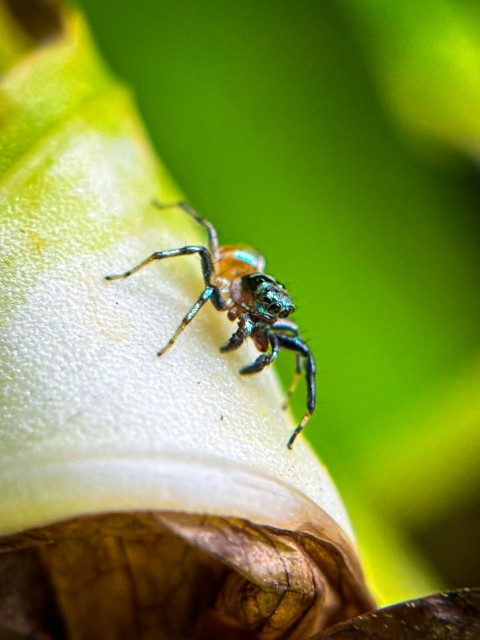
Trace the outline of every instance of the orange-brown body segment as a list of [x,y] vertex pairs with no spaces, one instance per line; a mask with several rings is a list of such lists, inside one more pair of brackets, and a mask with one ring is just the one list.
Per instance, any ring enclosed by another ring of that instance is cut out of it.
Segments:
[[[219,289],[222,299],[226,306],[228,318],[233,321],[245,310],[238,302],[239,281],[244,276],[256,273],[263,272],[265,265],[265,259],[260,254],[250,247],[246,245],[221,245],[214,254],[215,284]],[[263,340],[261,350],[264,351],[268,347],[268,342],[263,345]]]
[[223,245],[218,248],[215,257],[215,271],[217,278],[220,278],[232,281],[236,278],[253,273],[263,272],[265,265],[265,259],[260,254],[250,247],[246,245]]

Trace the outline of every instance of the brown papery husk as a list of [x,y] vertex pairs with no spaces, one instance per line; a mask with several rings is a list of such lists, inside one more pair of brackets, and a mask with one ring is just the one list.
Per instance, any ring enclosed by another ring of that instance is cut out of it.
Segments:
[[221,640],[300,640],[332,624],[372,609],[374,604],[364,584],[355,550],[338,525],[326,514],[323,524],[305,523],[296,531],[255,524],[244,519],[173,512],[141,512],[137,513],[114,513],[79,517],[0,539],[0,640],[10,638],[60,639],[147,640]]
[[368,613],[347,621],[337,624],[323,632],[314,635],[308,640],[478,640],[480,636],[480,588],[467,588],[448,592],[434,594],[413,600],[403,602]]

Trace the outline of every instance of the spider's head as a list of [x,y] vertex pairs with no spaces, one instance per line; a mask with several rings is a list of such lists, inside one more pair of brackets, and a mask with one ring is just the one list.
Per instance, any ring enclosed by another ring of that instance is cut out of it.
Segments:
[[255,273],[241,277],[242,304],[253,316],[271,325],[278,320],[287,318],[290,314],[294,312],[295,308],[285,287],[270,276],[262,273]]

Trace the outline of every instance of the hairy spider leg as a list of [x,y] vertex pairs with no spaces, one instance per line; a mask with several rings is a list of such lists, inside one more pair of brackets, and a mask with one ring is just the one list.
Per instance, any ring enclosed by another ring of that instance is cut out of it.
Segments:
[[[213,263],[210,253],[205,247],[198,245],[188,245],[183,247],[172,249],[157,251],[131,269],[121,274],[104,276],[106,280],[112,280],[123,279],[129,277],[154,261],[161,260],[167,258],[198,253],[200,256],[203,276],[206,287],[212,286],[214,289],[219,289],[211,283],[211,277],[214,271]],[[220,301],[219,309],[224,309],[223,302]]]
[[288,389],[282,404],[282,409],[286,411],[291,398],[294,394],[296,390],[301,377],[302,371],[302,357],[297,353],[295,356],[295,371],[293,379]]
[[208,286],[201,294],[196,302],[185,316],[173,335],[168,342],[157,354],[158,356],[162,356],[173,344],[186,327],[193,319],[203,306],[212,296],[215,290],[214,286]]
[[[302,374],[302,357],[299,353],[295,353],[295,371],[293,379],[287,391],[282,407],[283,411],[287,409],[289,402],[295,392]],[[299,336],[299,329],[296,324],[289,320],[280,320],[275,323],[271,329],[271,331],[279,331],[283,333],[287,331],[291,332],[293,336]]]
[[239,374],[246,375],[256,373],[262,371],[267,366],[271,364],[277,357],[279,353],[279,346],[277,336],[271,333],[268,333],[268,337],[271,347],[271,352],[267,354],[262,354],[257,357],[255,361],[243,367],[239,370]]
[[270,331],[278,331],[284,334],[286,331],[290,332],[295,336],[299,336],[299,329],[297,325],[293,322],[287,319],[285,320],[278,320],[270,327]]
[[156,252],[130,270],[122,274],[109,276],[104,277],[107,280],[113,280],[127,278],[154,261],[172,257],[197,253],[200,255],[203,275],[205,284],[205,289],[191,309],[186,315],[165,347],[158,352],[159,356],[163,355],[174,343],[176,339],[185,328],[191,321],[206,302],[210,299],[217,310],[225,310],[225,304],[221,298],[221,294],[217,286],[211,283],[211,277],[214,271],[212,259],[208,250],[204,247],[196,245],[190,245],[180,248],[160,251]]
[[220,347],[220,351],[223,353],[238,349],[251,334],[254,328],[254,324],[247,314],[241,314],[238,319],[238,328],[231,336],[227,343]]
[[216,230],[210,222],[199,215],[189,204],[184,201],[163,204],[156,200],[152,200],[152,204],[160,210],[177,207],[180,208],[207,230],[209,244],[209,248],[216,261],[219,247],[218,237]]
[[296,438],[308,422],[315,408],[315,375],[316,371],[314,358],[308,346],[297,336],[291,336],[280,334],[277,337],[280,348],[287,349],[295,352],[304,359],[304,368],[307,386],[307,410],[300,423],[293,432],[288,441],[287,446],[291,450]]

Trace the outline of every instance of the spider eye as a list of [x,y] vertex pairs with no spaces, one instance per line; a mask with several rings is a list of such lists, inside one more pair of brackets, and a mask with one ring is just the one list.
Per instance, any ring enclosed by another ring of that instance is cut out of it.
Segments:
[[268,312],[275,315],[279,313],[281,309],[281,305],[278,303],[274,302],[268,306]]
[[280,318],[287,318],[289,315],[289,311],[288,309],[284,309],[279,315]]

